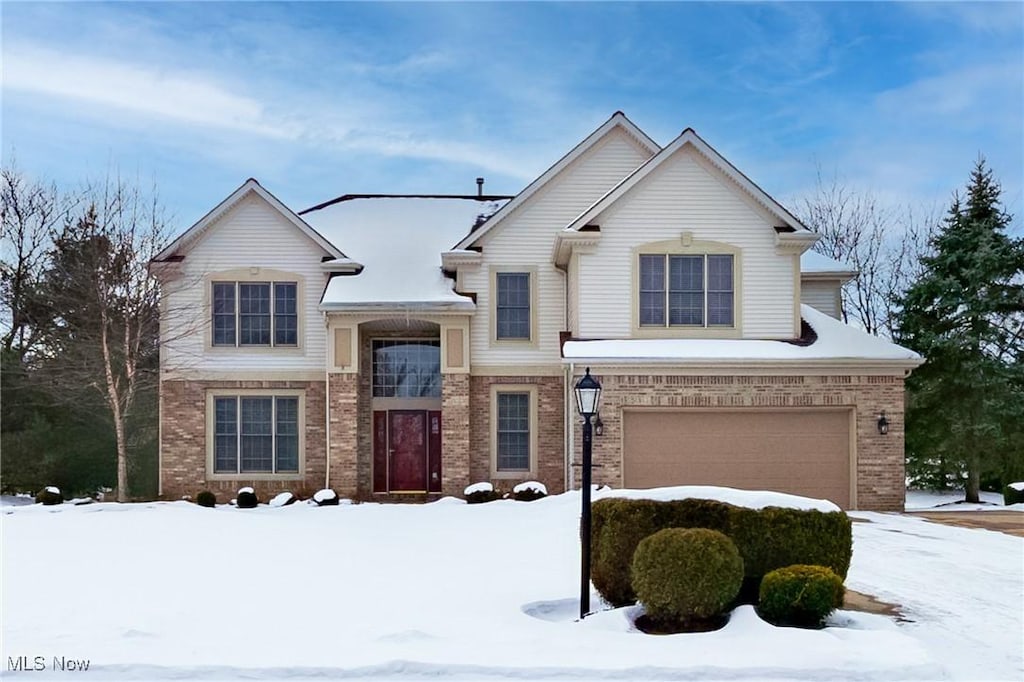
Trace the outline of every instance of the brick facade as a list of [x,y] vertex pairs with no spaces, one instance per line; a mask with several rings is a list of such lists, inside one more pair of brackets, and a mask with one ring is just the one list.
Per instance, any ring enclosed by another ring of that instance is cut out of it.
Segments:
[[[285,489],[310,494],[323,486],[326,476],[324,382],[273,381],[172,381],[162,381],[161,485],[164,499],[177,499],[209,489],[224,503],[243,485],[252,485],[263,500]],[[649,406],[688,408],[850,407],[855,413],[856,500],[858,509],[901,510],[904,503],[903,378],[871,375],[785,376],[755,375],[724,376],[603,375],[597,370],[603,389],[601,414],[605,433],[594,439],[594,482],[622,486],[622,408]],[[562,377],[542,376],[511,377],[446,374],[442,376],[442,488],[445,495],[459,495],[470,482],[489,481],[505,491],[526,478],[540,480],[553,494],[565,490],[564,436],[564,390]],[[206,392],[216,389],[303,390],[305,398],[305,430],[304,475],[296,480],[208,479],[207,474]],[[370,385],[367,374],[330,374],[330,485],[342,495],[363,498],[372,497],[372,446]],[[491,479],[491,385],[516,384],[537,388],[537,467],[536,474],[515,479]],[[579,420],[573,414],[575,461],[580,462],[581,432]],[[887,435],[877,433],[877,414],[884,410],[892,427]],[[578,487],[579,469],[572,471]]]
[[[235,497],[238,487],[253,486],[260,498],[265,500],[281,491],[298,491],[311,494],[323,486],[325,475],[324,383],[291,381],[209,381],[169,380],[161,382],[160,391],[162,405],[160,481],[163,499],[177,500],[187,495],[193,497],[204,488],[215,493],[219,502],[223,503]],[[285,480],[253,480],[242,476],[228,480],[213,480],[207,477],[208,445],[207,441],[206,404],[208,390],[258,389],[269,394],[282,389],[301,389],[304,393],[304,417],[305,423],[304,476]]]
[[[515,484],[524,480],[538,480],[546,486],[551,494],[565,491],[564,426],[564,411],[565,397],[562,377],[542,376],[472,376],[469,380],[469,449],[469,482],[491,481],[495,488],[510,490]],[[513,384],[537,387],[537,447],[537,470],[535,474],[515,479],[492,479],[491,426],[491,388],[492,384]]]
[[[601,413],[605,434],[594,438],[593,463],[601,465],[593,471],[593,482],[617,486],[622,485],[622,408],[648,406],[688,408],[827,407],[851,407],[856,414],[856,506],[861,509],[902,511],[905,500],[903,418],[904,380],[896,376],[769,376],[713,376],[603,375],[598,368],[593,368],[603,387]],[[877,430],[877,414],[884,410],[892,427],[887,435],[880,435]],[[575,461],[580,462],[582,435],[579,420],[575,420]],[[578,486],[579,474],[577,469],[573,474]]]

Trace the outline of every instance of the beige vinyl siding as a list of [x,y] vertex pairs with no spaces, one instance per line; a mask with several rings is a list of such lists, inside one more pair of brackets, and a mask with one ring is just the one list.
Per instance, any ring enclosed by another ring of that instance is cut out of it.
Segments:
[[[180,278],[164,285],[165,316],[160,329],[164,343],[162,371],[178,376],[200,376],[210,371],[296,371],[324,369],[326,361],[326,335],[322,314],[316,309],[327,278],[318,265],[325,252],[261,198],[249,194],[210,227],[184,259]],[[224,280],[232,280],[237,273],[252,281],[297,280],[300,303],[298,348],[241,347],[237,348],[209,347],[210,325],[209,280],[218,278],[217,273],[228,273]]]
[[634,265],[633,248],[644,243],[681,238],[683,232],[689,232],[693,240],[725,243],[741,250],[738,262],[742,268],[735,278],[742,288],[738,307],[740,332],[744,338],[792,338],[794,328],[794,257],[775,254],[775,233],[771,218],[719,171],[692,149],[684,148],[622,197],[594,221],[601,226],[601,240],[594,252],[579,255],[579,335],[584,338],[628,338],[632,332],[632,269]]
[[[536,195],[512,213],[483,240],[482,262],[479,267],[464,268],[463,291],[477,293],[477,310],[471,325],[471,356],[473,365],[533,364],[560,361],[559,332],[566,328],[566,277],[553,266],[551,258],[555,235],[594,202],[648,158],[638,143],[619,129],[615,129],[553,179]],[[492,308],[489,274],[493,268],[508,270],[535,268],[535,277],[531,284],[536,287],[537,297],[536,325],[537,343],[514,345],[494,343],[490,336],[489,314]]]
[[574,251],[569,260],[569,263],[567,268],[566,281],[568,288],[567,304],[568,310],[568,329],[573,335],[577,334],[579,327],[579,297],[578,284],[579,280],[577,276],[579,254]]
[[802,281],[801,286],[801,302],[837,319],[841,319],[840,298],[841,284],[837,281]]

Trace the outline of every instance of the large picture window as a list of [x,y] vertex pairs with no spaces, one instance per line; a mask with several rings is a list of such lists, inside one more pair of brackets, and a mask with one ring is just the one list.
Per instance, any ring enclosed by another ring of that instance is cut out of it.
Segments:
[[709,327],[734,325],[734,257],[730,255],[707,254],[703,255],[643,254],[639,256],[639,322],[642,327],[686,326]]
[[299,472],[299,396],[253,396],[214,396],[213,456],[214,474],[271,474]]
[[298,310],[296,282],[212,282],[213,317],[212,322],[212,342],[214,346],[298,346]]
[[391,340],[372,340],[373,397],[386,398],[402,398],[441,397],[440,341],[431,339]]

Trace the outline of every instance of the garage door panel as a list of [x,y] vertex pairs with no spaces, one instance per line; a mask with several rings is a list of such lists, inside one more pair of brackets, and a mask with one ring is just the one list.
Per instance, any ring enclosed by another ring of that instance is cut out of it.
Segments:
[[623,468],[625,487],[641,488],[671,485],[717,485],[749,489],[775,490],[831,500],[845,508],[850,505],[850,420],[848,411],[830,410],[726,411],[638,411],[624,412]]

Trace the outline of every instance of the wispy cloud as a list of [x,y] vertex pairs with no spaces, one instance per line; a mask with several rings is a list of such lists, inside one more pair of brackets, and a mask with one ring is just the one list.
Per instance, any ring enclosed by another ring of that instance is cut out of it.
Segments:
[[252,98],[234,93],[206,75],[148,67],[81,55],[70,55],[41,47],[15,44],[5,46],[2,85],[5,90],[29,92],[69,100],[77,100],[143,115],[157,116],[186,124],[242,131],[266,137],[292,139],[297,136],[297,131],[286,123],[268,121],[264,105]]

